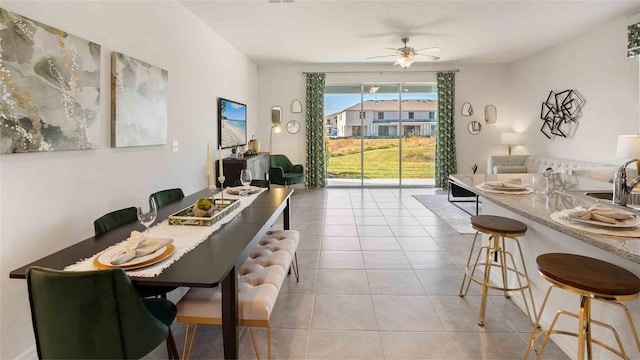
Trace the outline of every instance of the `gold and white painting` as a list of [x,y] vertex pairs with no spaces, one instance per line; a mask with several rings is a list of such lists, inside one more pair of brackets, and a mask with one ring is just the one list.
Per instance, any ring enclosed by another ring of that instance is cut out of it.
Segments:
[[0,154],[22,153],[96,148],[100,129],[99,113],[100,99],[100,45],[4,9],[0,7]]
[[167,144],[167,101],[168,71],[115,51],[112,55],[112,95],[111,99],[112,107],[111,115],[112,119],[112,147],[145,146]]

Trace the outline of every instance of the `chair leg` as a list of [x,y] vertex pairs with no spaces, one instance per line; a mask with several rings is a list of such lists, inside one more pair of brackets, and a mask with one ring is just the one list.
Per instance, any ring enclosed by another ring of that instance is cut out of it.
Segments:
[[260,356],[256,339],[253,327],[249,327],[250,333],[256,356],[257,360],[260,360]]
[[175,341],[172,333],[171,328],[169,328],[169,332],[166,341],[169,359],[179,359],[179,357]]
[[294,261],[292,264],[292,266],[294,270],[294,274],[296,278],[296,282],[299,282],[299,269],[297,256],[297,252],[295,252],[294,255]]
[[[186,324],[185,335],[185,337],[183,347],[183,354],[182,352],[183,359],[189,359],[191,354],[192,349],[198,325],[199,324],[193,324],[193,327],[190,342],[189,339],[189,330],[190,324]],[[187,343],[189,343],[188,351],[187,349]]]
[[268,360],[271,360],[271,338],[270,325],[271,324],[267,323],[267,332],[268,350]]

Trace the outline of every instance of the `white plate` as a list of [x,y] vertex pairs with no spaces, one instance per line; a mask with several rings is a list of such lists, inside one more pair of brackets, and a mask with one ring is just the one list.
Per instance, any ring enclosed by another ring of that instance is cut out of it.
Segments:
[[248,190],[248,194],[254,194],[259,192],[262,188],[254,186],[249,186],[248,189],[246,187],[242,186],[237,186],[239,187],[230,187],[226,189],[228,193],[233,195],[237,195],[242,192]]
[[566,218],[582,223],[593,225],[605,227],[616,228],[625,228],[634,227],[640,225],[640,219],[637,217],[618,222],[619,223],[613,224],[591,220],[584,220],[571,217],[567,213]]
[[111,267],[124,267],[133,266],[153,259],[159,256],[166,250],[166,246],[163,247],[150,254],[141,257],[137,257],[127,262],[120,264],[116,265],[112,265],[111,262],[113,255],[126,250],[124,247],[118,247],[107,250],[100,254],[97,259],[100,264]]
[[494,186],[486,184],[484,184],[484,187],[490,190],[503,191],[512,191],[516,192],[528,190],[526,186],[518,187],[506,187]]

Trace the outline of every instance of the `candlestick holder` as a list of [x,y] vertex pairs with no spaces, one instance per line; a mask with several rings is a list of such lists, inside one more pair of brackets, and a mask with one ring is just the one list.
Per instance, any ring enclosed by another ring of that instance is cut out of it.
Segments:
[[212,177],[213,176],[208,176],[207,182],[208,184],[208,189],[210,193],[210,197],[213,203],[214,199],[215,190],[216,188],[215,183]]
[[224,183],[226,179],[225,176],[219,176],[218,179],[219,182],[221,187],[221,203],[224,203]]

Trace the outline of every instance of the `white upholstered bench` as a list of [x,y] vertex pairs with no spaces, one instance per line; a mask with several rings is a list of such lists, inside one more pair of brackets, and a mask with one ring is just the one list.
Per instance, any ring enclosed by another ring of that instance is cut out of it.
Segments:
[[[299,233],[294,230],[275,230],[268,232],[260,241],[257,247],[249,256],[238,271],[238,307],[239,325],[249,327],[250,332],[257,358],[261,359],[259,353],[253,327],[267,327],[268,360],[271,356],[270,317],[289,265],[293,268],[297,282],[299,278],[296,251],[299,241]],[[222,319],[221,293],[220,288],[191,288],[177,304],[177,321],[186,324],[182,358],[189,360],[198,325],[221,325]],[[190,340],[188,331],[193,324]]]

